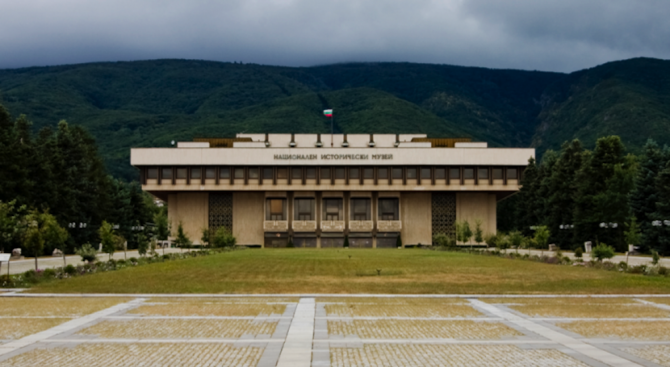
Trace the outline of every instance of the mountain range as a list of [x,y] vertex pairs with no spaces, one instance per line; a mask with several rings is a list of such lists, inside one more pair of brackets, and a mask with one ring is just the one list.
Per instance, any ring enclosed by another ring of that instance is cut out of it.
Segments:
[[167,59],[129,62],[110,62],[0,70],[0,101],[13,115],[27,114],[37,128],[55,125],[60,119],[86,127],[96,139],[105,162],[113,175],[129,180],[136,179],[137,173],[129,164],[129,147],[168,146],[172,140],[184,141],[196,137],[222,137],[240,133],[329,133],[331,128],[321,110],[334,108],[334,131],[340,133],[426,133],[434,137],[468,137],[502,147],[536,147],[539,155],[548,149],[558,149],[564,141],[579,137],[586,147],[592,147],[599,136],[620,135],[631,152],[637,152],[649,137],[663,144],[670,144],[670,61],[645,57],[613,62],[567,74],[551,72],[495,69],[417,63],[352,63],[304,67],[283,67],[238,63]]

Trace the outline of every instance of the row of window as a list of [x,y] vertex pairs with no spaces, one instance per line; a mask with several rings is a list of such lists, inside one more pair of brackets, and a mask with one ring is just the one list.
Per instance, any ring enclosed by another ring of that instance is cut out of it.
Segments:
[[281,179],[291,179],[295,180],[312,179],[330,180],[334,179],[365,180],[423,179],[428,180],[460,179],[497,180],[519,178],[520,170],[514,167],[383,167],[243,167],[150,167],[146,169],[146,179],[159,179],[165,180],[180,179],[200,180],[205,179],[241,179],[245,180],[254,179],[272,180]]
[[[316,198],[294,198],[293,219],[299,221],[312,221],[316,220]],[[321,218],[325,221],[344,221],[343,198],[323,198],[321,209]],[[350,198],[349,215],[350,220],[361,221],[368,221],[372,220],[372,207],[370,198]],[[387,221],[399,220],[399,198],[378,198],[377,216],[378,220],[383,220]],[[286,220],[288,210],[286,198],[268,198],[266,201],[266,220],[271,221],[282,221]]]

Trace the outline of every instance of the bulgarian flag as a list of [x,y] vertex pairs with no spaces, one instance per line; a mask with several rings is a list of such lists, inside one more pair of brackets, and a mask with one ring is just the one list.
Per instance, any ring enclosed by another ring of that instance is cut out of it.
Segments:
[[333,110],[331,109],[326,109],[328,110],[324,110],[323,112],[326,117],[332,117],[333,115]]

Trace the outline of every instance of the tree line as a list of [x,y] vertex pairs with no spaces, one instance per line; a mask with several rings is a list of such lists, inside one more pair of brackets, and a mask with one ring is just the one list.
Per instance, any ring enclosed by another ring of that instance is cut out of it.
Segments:
[[648,141],[640,155],[627,154],[625,146],[617,135],[599,138],[593,150],[585,149],[579,140],[565,142],[559,152],[549,150],[543,156],[540,163],[531,158],[522,178],[522,187],[518,193],[502,201],[499,206],[499,230],[506,231],[518,230],[529,236],[535,227],[546,226],[550,233],[549,243],[555,243],[563,249],[573,249],[583,246],[584,242],[603,243],[610,245],[620,252],[628,251],[628,244],[638,245],[643,252],[657,251],[666,255],[670,255],[670,148],[660,146],[652,140]]
[[[8,111],[0,104],[0,247],[4,253],[21,247],[24,253],[30,255],[50,255],[56,247],[67,253],[72,253],[85,243],[100,244],[100,227],[104,221],[114,224],[115,233],[127,240],[129,248],[137,248],[138,228],[146,232],[154,228],[145,224],[154,222],[154,217],[158,216],[161,223],[166,223],[165,208],[158,208],[149,194],[144,193],[137,182],[128,183],[115,179],[108,174],[98,152],[96,142],[88,132],[80,126],[70,125],[65,121],[60,121],[55,128],[45,126],[34,136],[31,122],[24,114],[13,120]],[[41,249],[29,245],[40,241],[45,242]]]

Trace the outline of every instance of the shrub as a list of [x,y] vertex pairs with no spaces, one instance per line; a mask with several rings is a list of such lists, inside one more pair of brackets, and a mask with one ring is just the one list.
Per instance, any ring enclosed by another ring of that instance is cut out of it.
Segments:
[[129,262],[133,263],[137,263],[138,261],[138,259],[133,257],[132,256],[129,260]]
[[562,259],[562,263],[568,265],[572,264],[572,260],[568,257],[567,256],[563,256]]
[[626,262],[622,261],[618,264],[619,271],[624,271],[624,272],[628,270],[628,264]]
[[618,269],[618,266],[615,264],[609,261],[604,261],[606,262],[601,263],[601,269],[608,270],[610,270],[609,271]]
[[628,268],[628,272],[634,274],[641,274],[645,273],[647,266],[645,265],[636,265],[638,266],[633,266]]
[[64,268],[64,272],[69,275],[72,276],[76,274],[77,272],[77,270],[71,263]]
[[584,252],[581,247],[577,247],[574,252],[574,255],[576,258],[581,260],[583,256],[583,252]]
[[600,262],[601,262],[605,259],[609,259],[614,257],[615,253],[614,248],[605,244],[606,243],[601,243],[592,249],[592,253],[591,256],[596,259]]
[[486,236],[484,241],[487,245],[489,247],[497,247],[498,237],[496,234],[491,234]]
[[658,265],[659,261],[660,261],[660,257],[658,251],[652,250],[652,264],[654,265]]
[[218,248],[234,247],[236,244],[236,239],[228,229],[224,227],[219,227],[210,240],[213,247]]
[[649,266],[648,268],[647,266],[644,272],[644,275],[649,276],[658,276],[659,274],[659,266]]
[[560,259],[558,257],[554,256],[552,257],[548,257],[544,259],[544,262],[548,264],[556,264],[560,263]]
[[89,263],[94,262],[97,258],[97,252],[89,243],[83,245],[80,249],[76,250],[76,254],[82,257],[82,261],[88,261]]
[[46,268],[48,269],[45,269],[42,275],[43,277],[48,278],[55,278],[57,273],[55,269],[51,268]]
[[450,239],[446,234],[441,233],[437,234],[433,237],[433,244],[437,246],[448,247],[450,247]]
[[165,254],[164,256],[163,254],[161,258],[164,260],[170,260],[170,254]]
[[658,272],[659,275],[666,276],[670,275],[670,269],[662,266],[660,266]]
[[119,265],[123,266],[126,265],[126,261],[122,259],[120,261],[119,259],[116,263],[117,267]]

